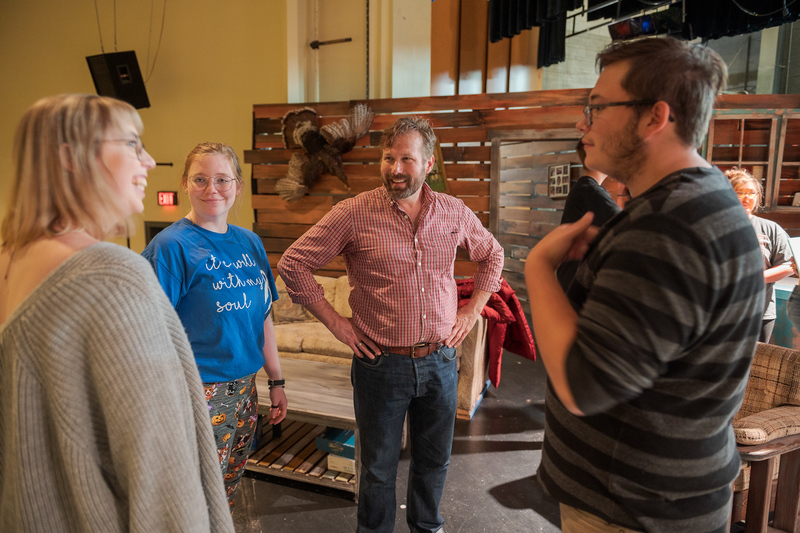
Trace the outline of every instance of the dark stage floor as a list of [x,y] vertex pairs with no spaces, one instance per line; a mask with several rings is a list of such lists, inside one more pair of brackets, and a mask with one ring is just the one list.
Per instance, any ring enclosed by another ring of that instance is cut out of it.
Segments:
[[[512,354],[505,354],[503,362],[500,389],[490,388],[471,421],[457,420],[451,463],[441,507],[447,533],[499,532],[560,532],[557,504],[542,494],[534,477],[539,461],[544,421],[544,369],[542,363],[529,361]],[[242,481],[234,518],[238,533],[289,531],[293,533],[316,532],[353,532],[356,524],[356,506],[347,493],[267,477],[247,475]],[[403,451],[397,483],[398,504],[396,532],[408,531],[405,521],[405,496],[407,484],[408,451]]]

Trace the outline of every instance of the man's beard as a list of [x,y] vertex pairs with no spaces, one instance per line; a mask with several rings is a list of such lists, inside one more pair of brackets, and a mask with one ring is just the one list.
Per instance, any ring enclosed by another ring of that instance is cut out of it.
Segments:
[[624,130],[608,143],[608,155],[613,158],[615,169],[609,175],[615,179],[627,185],[629,181],[642,171],[642,167],[646,158],[644,150],[645,144],[642,137],[637,133],[638,119],[631,119],[626,126]]
[[[406,174],[400,175],[386,175],[382,176],[388,195],[394,200],[405,199],[415,194],[422,186],[425,180],[426,175],[422,174],[415,179],[412,179],[410,175]],[[402,189],[394,189],[392,186],[392,180],[397,178],[401,178],[406,180],[407,186]]]

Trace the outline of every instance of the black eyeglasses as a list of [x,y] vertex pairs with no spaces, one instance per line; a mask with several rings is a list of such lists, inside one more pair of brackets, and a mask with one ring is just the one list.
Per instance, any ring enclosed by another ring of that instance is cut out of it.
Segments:
[[104,139],[99,142],[112,142],[125,143],[133,150],[135,155],[140,162],[145,148],[144,144],[138,137],[133,139]]
[[594,110],[601,110],[608,107],[621,106],[652,105],[654,105],[657,101],[648,100],[630,100],[632,101],[614,102],[595,104],[588,104],[584,106],[583,111],[585,122],[587,127],[592,126],[592,114]]

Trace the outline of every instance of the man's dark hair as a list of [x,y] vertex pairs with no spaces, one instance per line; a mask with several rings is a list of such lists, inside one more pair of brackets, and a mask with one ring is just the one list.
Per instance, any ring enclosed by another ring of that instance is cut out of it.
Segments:
[[[707,131],[715,98],[727,83],[727,67],[718,54],[707,46],[687,43],[670,37],[662,38],[646,38],[630,41],[615,41],[598,54],[597,61],[600,71],[612,64],[623,61],[628,62],[629,70],[622,82],[622,86],[635,100],[664,101],[670,106],[671,118],[675,120],[677,134],[688,145],[699,147]],[[637,112],[642,113],[644,108],[638,105]]]
[[382,132],[379,146],[382,151],[392,146],[395,140],[399,136],[406,135],[415,131],[421,134],[423,146],[423,153],[426,159],[430,158],[433,155],[436,143],[436,137],[432,127],[427,119],[415,116],[409,116],[400,118]]

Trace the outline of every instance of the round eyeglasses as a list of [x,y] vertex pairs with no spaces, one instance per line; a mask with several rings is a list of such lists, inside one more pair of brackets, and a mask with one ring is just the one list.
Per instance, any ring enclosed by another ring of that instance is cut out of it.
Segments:
[[136,158],[140,161],[145,150],[145,146],[141,139],[137,138],[131,139],[104,139],[99,142],[125,143],[129,148],[131,148]]
[[206,189],[211,184],[220,192],[225,192],[231,189],[233,185],[237,180],[234,178],[227,176],[217,176],[212,178],[201,175],[195,175],[188,180],[194,190],[201,191]]

